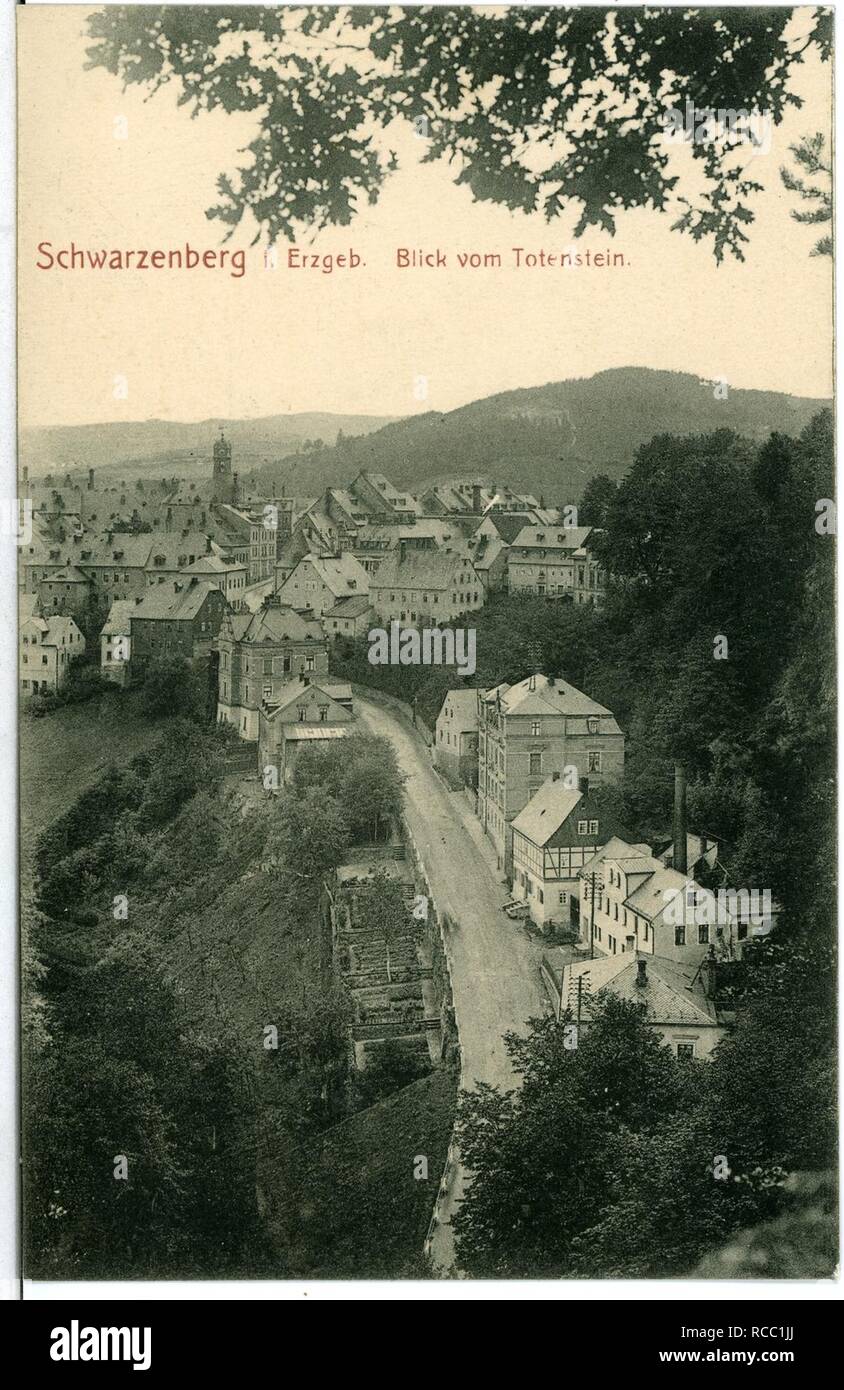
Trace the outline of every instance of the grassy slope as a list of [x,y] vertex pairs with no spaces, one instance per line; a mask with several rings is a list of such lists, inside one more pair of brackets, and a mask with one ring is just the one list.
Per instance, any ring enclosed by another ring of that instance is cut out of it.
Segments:
[[[290,1274],[296,1277],[337,1278],[421,1277],[424,1273],[421,1255],[452,1130],[456,1096],[455,1075],[442,1068],[342,1122],[290,1154],[284,1169],[290,1185],[280,1191],[276,1182],[272,1114],[266,1116],[259,1165],[259,1179],[267,1201],[267,1218],[272,1238],[290,1262]],[[420,1154],[428,1158],[428,1180],[414,1179],[414,1164]],[[312,1251],[319,1250],[322,1258],[314,1262]]]

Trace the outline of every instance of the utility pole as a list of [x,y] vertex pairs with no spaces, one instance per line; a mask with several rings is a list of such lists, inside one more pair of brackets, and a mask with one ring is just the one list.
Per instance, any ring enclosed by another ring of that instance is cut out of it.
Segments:
[[593,871],[585,877],[584,881],[590,901],[590,959],[594,959],[595,909],[595,901],[596,889],[603,889],[603,880],[601,874],[597,871]]

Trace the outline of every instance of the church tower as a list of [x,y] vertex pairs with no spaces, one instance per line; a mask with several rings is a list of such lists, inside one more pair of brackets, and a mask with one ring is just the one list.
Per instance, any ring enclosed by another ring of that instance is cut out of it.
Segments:
[[232,453],[231,444],[227,441],[221,428],[220,438],[215,441],[213,448],[213,478],[212,501],[216,503],[233,503],[235,499],[235,480],[232,471]]

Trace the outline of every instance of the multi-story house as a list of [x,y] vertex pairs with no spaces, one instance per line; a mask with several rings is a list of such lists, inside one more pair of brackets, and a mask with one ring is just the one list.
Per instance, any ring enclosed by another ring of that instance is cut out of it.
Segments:
[[36,605],[29,603],[22,607],[19,628],[19,674],[21,694],[26,697],[59,690],[65,682],[73,659],[85,653],[85,639],[71,616],[65,615],[42,616]]
[[226,613],[217,640],[219,654],[217,719],[232,724],[244,740],[257,741],[259,734],[259,712],[263,701],[277,702],[281,691],[288,687],[292,677],[307,676],[317,679],[328,673],[328,644],[319,621],[281,605],[274,594],[272,600],[255,613]]
[[333,608],[340,599],[369,594],[369,578],[356,559],[351,554],[339,553],[331,556],[310,554],[303,557],[277,591],[280,602],[301,609],[309,609],[321,617],[327,608]]
[[240,602],[247,584],[247,566],[232,559],[225,558],[212,552],[199,557],[186,567],[184,572],[187,577],[194,577],[219,587],[229,605],[234,605]]
[[153,660],[167,658],[196,659],[208,653],[219,632],[226,609],[226,602],[220,588],[194,578],[151,587],[132,611],[131,633],[133,666],[141,669]]
[[680,1058],[709,1059],[727,1031],[719,1015],[709,974],[690,965],[633,951],[629,954],[556,964],[553,951],[546,955],[540,968],[556,1011],[568,1013],[582,1035],[587,1032],[602,995],[608,994],[640,1005],[644,1020]]
[[[736,953],[738,934],[732,912],[723,900],[688,876],[662,863],[645,844],[633,844],[614,836],[580,871],[581,921],[584,940],[597,955],[613,955],[633,951],[644,955],[697,964],[709,955],[711,947],[719,959],[731,959]],[[594,891],[594,914],[591,897]]]
[[131,632],[132,616],[141,600],[136,599],[114,601],[100,635],[100,667],[102,675],[107,679],[119,685],[125,685],[128,681],[131,669]]
[[347,684],[331,682],[330,678],[302,676],[283,687],[274,701],[266,701],[261,705],[258,740],[258,759],[259,773],[266,788],[278,787],[290,780],[295,760],[303,748],[347,736],[355,729],[351,687]]
[[398,524],[412,524],[419,513],[419,505],[410,493],[402,493],[383,475],[362,470],[349,485],[346,490],[361,508],[369,513],[373,520]]
[[322,615],[322,624],[326,637],[333,639],[344,637],[353,639],[367,634],[372,625],[374,614],[368,594],[341,597],[332,606],[325,609]]
[[513,539],[508,556],[508,586],[510,592],[571,599],[575,603],[601,604],[604,594],[604,583],[601,570],[590,549],[590,538],[597,534],[590,527],[570,527],[540,524],[523,527]]
[[558,771],[569,784],[582,777],[596,787],[621,780],[624,764],[624,736],[611,712],[563,680],[537,673],[514,685],[503,684],[479,696],[479,759],[478,812],[482,825],[496,848],[499,864],[510,878],[512,874],[512,822],[551,773]]
[[369,580],[370,597],[376,614],[384,624],[394,620],[412,626],[437,626],[458,616],[482,608],[485,596],[483,584],[467,555],[460,552],[411,547],[402,542],[397,549],[392,551]]
[[584,866],[619,830],[616,820],[598,800],[584,777],[576,788],[569,787],[558,771],[552,773],[512,822],[513,895],[528,904],[531,919],[539,926],[579,926],[579,875]]
[[462,688],[447,691],[436,722],[433,749],[434,762],[453,785],[475,786],[477,781],[478,759],[478,690]]
[[37,590],[42,610],[45,614],[68,614],[76,619],[81,619],[90,602],[93,586],[91,579],[74,565],[69,566],[53,571],[39,581]]

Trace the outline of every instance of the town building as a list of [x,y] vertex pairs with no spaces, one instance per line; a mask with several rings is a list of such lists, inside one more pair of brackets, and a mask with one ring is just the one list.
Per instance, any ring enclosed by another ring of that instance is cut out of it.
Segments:
[[348,736],[355,729],[351,687],[347,684],[334,682],[330,678],[302,675],[297,679],[289,681],[274,701],[265,701],[260,708],[258,743],[258,767],[264,786],[270,790],[290,781],[296,760],[302,749]]
[[185,567],[184,574],[187,578],[195,577],[219,588],[230,607],[235,606],[242,600],[247,584],[247,566],[234,560],[224,558],[219,554],[209,553],[197,558]]
[[332,606],[325,609],[322,616],[322,625],[326,636],[332,639],[343,637],[352,639],[366,635],[372,626],[374,612],[368,594],[353,595],[338,599]]
[[513,821],[512,866],[513,896],[527,903],[532,920],[541,928],[579,927],[579,875],[584,866],[619,830],[615,817],[609,813],[585,778],[573,789],[558,772],[553,772]]
[[372,519],[395,524],[412,524],[420,510],[419,505],[409,493],[402,493],[383,475],[362,470],[346,489],[362,510],[366,511]]
[[85,653],[85,638],[72,617],[61,614],[42,616],[36,604],[24,602],[19,623],[19,673],[21,696],[26,697],[60,690],[67,678],[71,662]]
[[509,592],[569,599],[576,603],[590,603],[597,606],[603,601],[605,586],[602,571],[590,548],[592,541],[597,534],[593,528],[537,525],[522,527],[512,541],[507,559]]
[[484,586],[467,555],[454,551],[412,547],[403,543],[395,550],[391,551],[375,573],[369,577],[369,593],[376,615],[384,625],[394,620],[412,626],[434,627],[482,607],[484,602]]
[[113,601],[100,635],[100,667],[102,675],[107,679],[121,686],[128,684],[131,669],[131,643],[132,617],[141,599]]
[[512,686],[505,683],[479,695],[479,756],[478,813],[484,829],[496,848],[499,864],[509,878],[512,872],[512,822],[553,772],[558,772],[571,785],[575,779],[586,779],[593,788],[621,781],[623,774],[625,737],[611,712],[564,680],[537,673]]
[[478,769],[478,690],[461,688],[447,691],[436,722],[433,749],[433,760],[452,786],[476,786]]
[[133,666],[141,669],[153,660],[168,658],[196,659],[208,653],[219,632],[226,609],[225,597],[217,586],[193,578],[151,588],[135,606],[132,612],[131,633],[131,650]]
[[280,602],[301,609],[309,609],[320,618],[327,608],[333,608],[340,599],[352,596],[367,596],[369,592],[369,580],[367,574],[351,554],[340,553],[332,556],[310,554],[303,557],[288,578],[283,581],[277,592]]
[[278,702],[282,690],[287,688],[292,677],[307,675],[316,679],[328,673],[328,644],[319,621],[312,615],[306,615],[280,603],[275,594],[270,601],[255,613],[225,613],[217,640],[219,654],[217,719],[233,725],[243,739],[255,742],[259,736],[259,712],[263,701]]
[[546,953],[540,970],[557,1014],[569,1013],[571,1021],[577,1025],[578,1037],[587,1032],[596,1007],[605,993],[639,1005],[647,1022],[679,1058],[709,1059],[727,1031],[715,1003],[712,976],[708,970],[649,954],[637,953],[632,947],[626,954],[573,962],[563,961],[559,951]]
[[[646,844],[631,844],[619,837],[612,837],[579,873],[581,933],[584,944],[599,955],[623,954],[630,938],[639,954],[698,964],[714,949],[717,960],[734,958],[738,936],[735,920],[726,900],[653,856]],[[589,897],[594,891],[594,915]]]
[[74,565],[69,565],[47,574],[38,584],[38,593],[43,612],[47,614],[67,614],[80,621],[90,603],[93,590],[92,580]]

